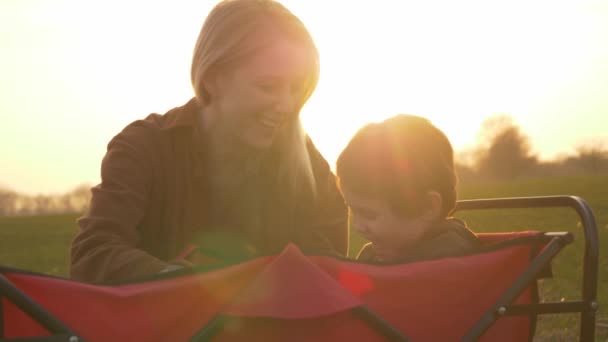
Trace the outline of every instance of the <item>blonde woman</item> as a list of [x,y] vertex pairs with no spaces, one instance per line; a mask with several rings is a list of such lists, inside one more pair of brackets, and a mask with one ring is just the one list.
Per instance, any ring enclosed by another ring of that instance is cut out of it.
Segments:
[[[280,3],[270,0],[226,0],[216,5],[205,20],[194,50],[191,74],[195,97],[187,103],[164,114],[151,114],[147,118],[133,122],[111,140],[101,166],[102,183],[93,188],[90,211],[79,220],[80,229],[71,246],[71,278],[89,282],[114,281],[140,277],[191,265],[197,261],[238,255],[251,257],[277,253],[288,243],[296,243],[305,253],[346,255],[348,236],[346,207],[328,165],[302,129],[298,113],[316,87],[319,73],[319,57],[315,44],[303,23]],[[196,259],[175,260],[185,247],[194,243],[202,246]]]

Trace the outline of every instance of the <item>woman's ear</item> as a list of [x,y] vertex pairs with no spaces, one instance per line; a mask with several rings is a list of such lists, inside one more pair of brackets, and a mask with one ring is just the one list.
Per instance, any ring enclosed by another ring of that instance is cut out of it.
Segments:
[[219,80],[216,72],[210,70],[205,73],[205,74],[203,78],[203,82],[202,84],[204,88],[210,99],[216,97],[218,92],[219,85],[218,84]]
[[442,195],[435,191],[430,191],[426,193],[426,200],[427,206],[424,215],[428,220],[433,221],[439,219],[442,211]]

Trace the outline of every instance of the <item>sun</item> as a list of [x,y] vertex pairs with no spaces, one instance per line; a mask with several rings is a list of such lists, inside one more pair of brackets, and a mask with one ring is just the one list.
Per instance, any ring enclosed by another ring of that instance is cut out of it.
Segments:
[[[532,139],[534,149],[547,159],[566,151],[573,152],[576,144],[593,137],[605,137],[608,116],[602,114],[608,106],[606,91],[608,77],[606,41],[608,10],[596,0],[491,2],[478,0],[446,1],[317,1],[279,0],[300,17],[310,31],[320,51],[321,75],[317,89],[301,113],[304,127],[332,168],[339,153],[360,126],[400,113],[414,114],[427,117],[448,136],[457,151],[476,145],[483,120],[495,114],[510,114]],[[159,114],[184,103],[194,95],[190,82],[190,66],[193,49],[204,18],[217,1],[211,0],[148,3],[144,8],[137,2],[111,2],[97,7],[69,0],[0,2],[0,88],[0,113],[4,114],[1,153],[8,168],[0,169],[0,183],[14,183],[17,190],[28,192],[59,192],[85,182],[96,183],[99,179],[99,164],[108,141],[127,124],[154,112]],[[63,161],[74,155],[81,156],[78,163],[50,163],[46,160]],[[49,179],[39,177],[37,171],[43,167]]]
[[[304,126],[332,166],[339,153],[359,127],[368,122],[379,121],[399,113],[413,114],[426,117],[446,133],[456,150],[465,150],[476,144],[483,121],[492,115],[505,114],[513,116],[518,123],[531,127],[539,141],[546,134],[543,129],[548,117],[540,114],[551,103],[558,102],[563,95],[563,88],[582,73],[591,43],[577,38],[586,36],[588,16],[574,3],[549,6],[545,3],[530,3],[491,4],[475,1],[466,1],[457,5],[442,2],[440,9],[435,2],[419,3],[383,2],[381,7],[367,2],[350,3],[346,6],[334,4],[313,5],[309,3],[287,2],[308,26],[319,47],[321,58],[321,78],[316,92],[304,109],[302,117]],[[561,25],[565,17],[571,25]]]

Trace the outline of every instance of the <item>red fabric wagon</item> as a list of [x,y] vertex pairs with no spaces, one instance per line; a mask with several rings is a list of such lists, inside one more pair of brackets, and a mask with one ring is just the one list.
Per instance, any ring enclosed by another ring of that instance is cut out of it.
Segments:
[[548,274],[552,258],[573,239],[571,233],[544,233],[531,231],[480,235],[485,245],[473,253],[455,257],[391,265],[376,265],[324,256],[306,256],[291,244],[278,255],[263,257],[217,268],[199,268],[177,271],[124,284],[94,285],[14,269],[0,268],[0,336],[2,341],[241,341],[386,341],[459,341],[464,340],[519,341],[532,339],[537,313],[581,312],[581,340],[593,340],[595,323],[598,247],[597,231],[592,211],[581,198],[567,196],[459,201],[457,210],[497,208],[527,208],[565,206],[575,209],[581,218],[585,234],[585,252],[582,299],[578,301],[553,303],[538,303],[536,280]]

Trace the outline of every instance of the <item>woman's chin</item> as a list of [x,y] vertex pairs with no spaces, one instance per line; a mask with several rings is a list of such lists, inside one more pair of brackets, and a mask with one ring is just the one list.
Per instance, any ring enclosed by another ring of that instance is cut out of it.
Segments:
[[277,129],[273,129],[260,125],[254,130],[252,130],[244,137],[243,142],[250,147],[254,149],[263,150],[270,148],[273,144],[276,138]]
[[254,150],[263,151],[268,149],[273,145],[274,139],[263,138],[260,138],[256,139],[248,139],[245,143],[248,147]]

